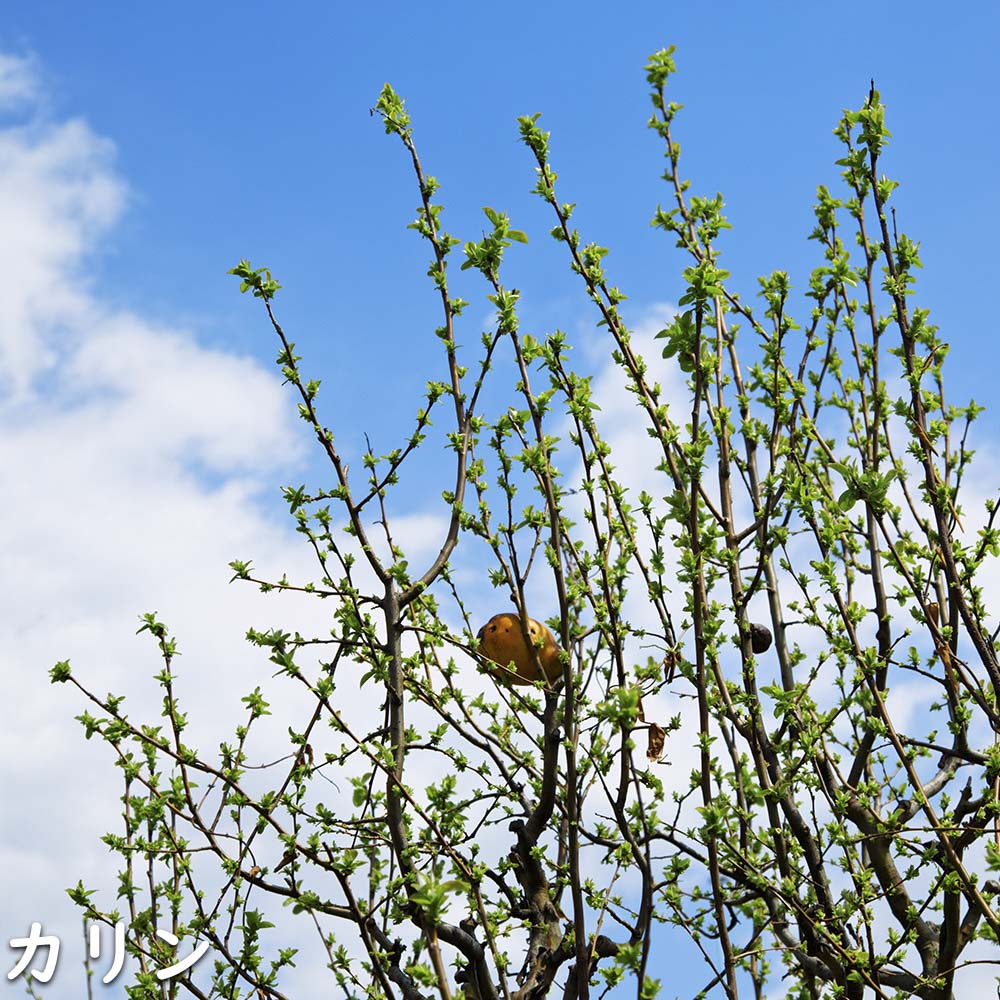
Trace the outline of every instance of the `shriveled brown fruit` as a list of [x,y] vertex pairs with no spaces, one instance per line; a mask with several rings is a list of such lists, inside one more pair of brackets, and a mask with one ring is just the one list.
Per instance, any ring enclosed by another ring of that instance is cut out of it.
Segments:
[[760,654],[768,650],[772,643],[772,635],[769,629],[762,625],[755,623],[750,623],[751,649],[756,654]]
[[528,632],[544,674],[540,675],[536,667],[534,652],[525,642],[519,616],[511,613],[500,613],[492,617],[477,634],[480,654],[495,666],[491,671],[497,678],[515,684],[531,684],[542,679],[551,684],[562,678],[562,666],[559,648],[551,632],[547,627],[533,619],[528,618]]

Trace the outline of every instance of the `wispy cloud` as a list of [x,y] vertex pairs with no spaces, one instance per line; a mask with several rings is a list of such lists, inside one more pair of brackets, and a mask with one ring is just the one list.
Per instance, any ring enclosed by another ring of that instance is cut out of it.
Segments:
[[6,53],[0,53],[0,111],[15,109],[33,104],[39,100],[42,94],[37,65],[31,56],[22,56]]
[[107,320],[107,308],[91,294],[86,272],[88,252],[118,218],[125,200],[125,187],[113,172],[114,147],[80,120],[50,124],[35,120],[0,130],[0,216],[4,221],[4,238],[0,243],[0,272],[3,276],[4,293],[0,298],[0,399],[5,407],[27,402],[34,379],[52,368],[100,323]]

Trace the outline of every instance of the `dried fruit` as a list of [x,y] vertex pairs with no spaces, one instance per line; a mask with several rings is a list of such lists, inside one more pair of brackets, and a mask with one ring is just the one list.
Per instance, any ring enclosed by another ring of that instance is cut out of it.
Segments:
[[751,623],[750,627],[751,649],[756,654],[760,654],[768,650],[772,644],[772,634],[767,627],[756,623]]

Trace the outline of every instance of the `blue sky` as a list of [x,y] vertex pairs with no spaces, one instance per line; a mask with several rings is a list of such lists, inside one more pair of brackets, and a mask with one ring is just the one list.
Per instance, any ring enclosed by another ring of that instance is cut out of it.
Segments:
[[[80,115],[117,145],[116,167],[130,188],[130,207],[88,266],[107,293],[154,316],[191,323],[202,338],[270,357],[271,349],[222,272],[241,255],[270,264],[285,284],[281,315],[320,368],[373,338],[391,347],[378,366],[353,366],[349,383],[337,385],[345,410],[365,403],[385,378],[416,393],[424,380],[422,358],[435,304],[423,276],[424,248],[403,230],[417,201],[405,157],[367,114],[385,79],[408,99],[426,168],[441,180],[447,225],[465,239],[482,230],[481,205],[504,208],[533,238],[530,250],[515,256],[508,281],[523,289],[526,318],[567,326],[587,316],[559,248],[544,235],[550,223],[544,206],[527,193],[533,181],[529,153],[517,140],[515,116],[540,111],[553,136],[554,160],[584,235],[613,248],[608,266],[636,310],[679,294],[679,256],[647,220],[664,197],[658,140],[643,126],[649,110],[641,66],[650,50],[672,43],[679,47],[673,96],[686,106],[677,126],[687,175],[702,193],[723,192],[733,228],[725,243],[730,270],[749,294],[758,274],[783,266],[802,284],[816,256],[805,240],[816,183],[836,181],[834,127],[841,108],[859,106],[873,75],[886,101],[894,140],[885,168],[903,182],[896,198],[902,226],[923,244],[922,293],[943,326],[954,329],[958,363],[979,334],[978,291],[989,283],[987,236],[979,227],[997,214],[994,51],[998,18],[988,5],[889,5],[873,15],[862,5],[843,4],[839,16],[820,4],[717,4],[706,18],[695,4],[631,4],[614,16],[595,5],[507,4],[501,16],[469,4],[358,6],[302,3],[280,13],[262,5],[181,5],[153,19],[143,5],[88,6],[50,3],[22,6],[4,25],[7,48],[37,55],[54,116]],[[990,388],[985,366],[970,364],[965,375],[977,395]],[[411,392],[402,391],[398,406],[407,413]]]
[[[382,452],[407,432],[426,380],[443,374],[432,331],[438,320],[423,244],[406,228],[418,199],[404,151],[368,114],[385,80],[407,99],[425,169],[439,179],[447,229],[464,240],[479,237],[483,204],[507,211],[531,242],[512,251],[506,281],[522,290],[522,323],[533,332],[568,330],[599,373],[590,313],[537,197],[529,152],[517,140],[516,115],[542,111],[564,199],[578,203],[575,220],[585,238],[610,247],[608,274],[630,296],[625,315],[642,326],[680,296],[682,257],[648,222],[665,190],[659,142],[649,130],[644,61],[658,47],[678,45],[672,97],[686,106],[675,127],[693,192],[724,195],[732,228],[721,244],[736,287],[751,296],[758,275],[783,267],[801,289],[818,257],[807,239],[816,184],[837,182],[835,125],[842,108],[860,106],[874,75],[894,134],[884,169],[902,184],[895,196],[901,229],[921,242],[925,267],[916,293],[952,346],[950,373],[955,397],[995,403],[996,355],[990,321],[998,168],[996,50],[1000,17],[990,4],[842,4],[835,13],[819,4],[631,4],[618,15],[597,4],[298,5],[92,4],[17,4],[0,27],[0,215],[9,227],[0,255],[7,286],[0,305],[0,451],[11,478],[0,547],[10,568],[0,593],[15,637],[0,662],[11,689],[0,745],[3,813],[0,819],[0,931],[14,937],[34,918],[77,933],[62,887],[105,864],[100,803],[117,794],[106,760],[71,721],[80,703],[46,684],[44,671],[68,655],[104,688],[132,687],[140,706],[149,659],[133,635],[137,613],[160,608],[192,650],[186,665],[210,703],[254,613],[275,617],[274,607],[226,585],[228,559],[251,555],[277,573],[309,564],[282,518],[276,486],[308,479],[319,468],[270,367],[276,348],[261,313],[224,272],[242,256],[271,267],[284,286],[276,305],[310,372],[324,379],[323,411],[353,458],[368,430]],[[489,314],[481,282],[469,271],[452,288],[472,302],[459,341],[475,345]],[[408,534],[417,550],[438,515],[437,487],[407,495]],[[63,973],[47,996],[76,996],[79,983]],[[998,426],[988,413],[981,442]]]

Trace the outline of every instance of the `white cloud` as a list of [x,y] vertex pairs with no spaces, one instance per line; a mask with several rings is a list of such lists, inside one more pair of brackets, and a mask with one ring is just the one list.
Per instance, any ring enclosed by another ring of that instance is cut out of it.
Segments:
[[4,294],[0,298],[0,394],[8,407],[29,397],[32,380],[58,363],[61,354],[92,329],[93,321],[102,319],[99,304],[90,297],[86,275],[87,250],[118,217],[124,204],[124,187],[112,171],[113,144],[94,134],[83,121],[71,121],[52,125],[36,121],[0,131],[0,216],[4,221],[4,239],[0,244],[0,272],[3,276]]
[[[273,673],[273,666],[241,640],[248,626],[282,625],[311,634],[329,629],[328,610],[318,602],[257,593],[246,584],[229,586],[229,559],[253,557],[266,573],[311,576],[308,552],[283,518],[262,503],[262,492],[300,461],[304,447],[291,402],[276,376],[249,358],[207,348],[186,330],[162,327],[105,301],[87,277],[89,256],[126,204],[126,188],[113,169],[114,146],[80,121],[50,124],[35,119],[0,131],[0,216],[5,222],[0,258],[5,290],[0,299],[0,453],[4,476],[4,516],[0,521],[0,596],[6,639],[0,657],[5,694],[0,740],[0,858],[3,928],[9,938],[22,935],[34,919],[63,938],[64,954],[48,997],[79,996],[75,948],[80,916],[63,891],[79,878],[102,889],[102,904],[114,906],[112,859],[98,837],[118,827],[119,775],[101,741],[86,742],[74,717],[88,707],[77,691],[48,684],[47,670],[64,657],[94,693],[125,692],[132,716],[148,723],[158,719],[161,694],[149,678],[159,667],[150,637],[135,635],[139,613],[156,610],[179,639],[180,696],[191,715],[190,742],[215,747],[243,713],[239,698]],[[30,63],[0,56],[0,108],[32,98],[35,78]],[[276,698],[287,711],[271,745],[280,746],[290,719],[298,720],[296,695],[286,689]],[[23,985],[4,982],[6,991],[23,995]]]
[[[612,461],[635,496],[644,489],[659,498],[671,489],[669,478],[655,467],[664,460],[661,445],[645,433],[646,421],[637,396],[626,388],[627,380],[622,370],[612,362],[606,361],[603,368],[592,380],[593,399],[601,408],[597,415],[597,422],[612,449]],[[670,406],[669,416],[682,426],[687,416],[682,408],[689,403],[682,375],[674,362],[661,360],[663,341],[656,341],[656,335],[676,314],[676,308],[667,304],[655,304],[645,311],[632,333],[631,345],[636,354],[644,358],[649,368],[646,378],[651,382],[660,382],[662,400]],[[603,329],[597,332],[603,347],[603,359],[610,355],[609,334]]]
[[31,104],[39,99],[41,92],[36,62],[31,57],[0,53],[0,111],[15,109]]

